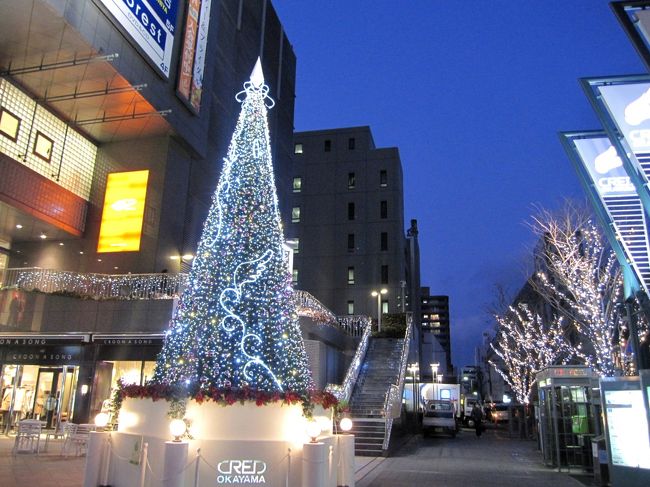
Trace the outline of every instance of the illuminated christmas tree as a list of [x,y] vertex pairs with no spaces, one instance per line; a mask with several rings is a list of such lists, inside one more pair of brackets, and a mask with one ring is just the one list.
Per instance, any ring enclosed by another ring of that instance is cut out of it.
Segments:
[[188,279],[188,285],[181,298],[159,357],[153,379],[153,383],[185,385],[194,390],[249,387],[254,390],[272,392],[306,392],[313,387],[292,294],[274,180],[266,108],[272,108],[274,102],[268,95],[269,88],[265,84],[259,59],[249,80],[236,98],[242,105],[239,117]]

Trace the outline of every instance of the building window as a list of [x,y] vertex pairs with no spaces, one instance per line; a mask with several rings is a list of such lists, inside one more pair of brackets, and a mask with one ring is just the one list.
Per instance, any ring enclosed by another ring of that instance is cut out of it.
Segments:
[[382,308],[382,314],[388,314],[389,312],[389,305],[388,300],[382,300],[381,306]]
[[351,150],[355,150],[355,138],[349,138],[348,141],[348,149]]
[[349,315],[353,315],[354,313],[354,302],[353,300],[349,300],[348,302],[347,300],[347,314]]
[[388,249],[388,233],[386,232],[381,232],[380,243],[380,250],[383,251],[387,251]]
[[298,269],[294,268],[292,271],[292,283],[293,285],[297,285],[298,281]]
[[381,268],[381,284],[388,284],[388,265],[382,265]]
[[385,170],[380,170],[380,187],[386,187],[387,185],[387,171]]
[[348,267],[348,275],[347,280],[348,284],[355,284],[355,270],[353,266],[349,266],[351,267]]
[[303,144],[301,143],[295,143],[294,146],[294,154],[302,154],[303,152]]
[[39,131],[37,131],[34,144],[33,151],[34,154],[47,162],[50,162],[52,154],[53,140],[43,134]]
[[0,132],[15,142],[17,141],[20,125],[21,119],[14,115],[14,114],[3,108],[0,111]]
[[294,254],[298,254],[300,251],[300,242],[299,238],[294,238],[293,241],[294,241],[293,250]]
[[351,233],[353,234],[348,234],[347,241],[347,247],[348,251],[352,251],[355,250],[355,234]]
[[331,150],[331,140],[328,139],[324,141],[324,151],[326,152],[330,152]]
[[348,220],[354,220],[355,218],[355,203],[353,202],[349,202],[348,205]]
[[354,189],[355,187],[356,182],[355,178],[355,174],[354,172],[350,172],[349,174],[348,172],[348,189]]
[[380,202],[380,218],[382,219],[386,219],[388,211],[387,210],[387,201],[384,200]]
[[293,180],[293,192],[296,193],[301,192],[302,183],[301,178],[302,177],[294,177]]
[[295,223],[300,222],[301,212],[300,207],[293,207],[292,210],[292,222]]

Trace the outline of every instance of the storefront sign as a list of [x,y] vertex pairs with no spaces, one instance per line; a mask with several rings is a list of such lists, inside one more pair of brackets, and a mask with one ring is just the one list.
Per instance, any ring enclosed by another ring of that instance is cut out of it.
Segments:
[[38,347],[28,346],[17,348],[13,347],[9,348],[4,351],[4,362],[12,364],[56,365],[73,365],[77,364],[81,361],[82,353],[82,346],[72,346],[46,347]]
[[231,459],[222,461],[217,464],[217,484],[266,484],[266,479],[264,475],[267,470],[267,465],[264,461],[251,459]]
[[97,339],[94,339],[93,342],[98,344],[105,345],[157,345],[162,343],[162,338],[159,339],[155,338],[101,338]]
[[28,346],[51,345],[59,345],[67,343],[77,343],[87,341],[87,335],[74,337],[58,336],[51,337],[47,336],[0,336],[0,348],[18,346]]
[[177,15],[178,0],[98,0],[105,6],[115,19],[126,31],[135,43],[149,58],[165,77],[169,77],[171,58],[174,40]]

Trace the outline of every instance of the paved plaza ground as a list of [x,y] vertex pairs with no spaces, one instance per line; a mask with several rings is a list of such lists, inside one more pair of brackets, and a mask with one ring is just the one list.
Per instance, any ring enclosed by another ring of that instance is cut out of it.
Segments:
[[[492,429],[487,431],[480,439],[476,439],[472,430],[464,430],[455,438],[442,437],[424,438],[416,436],[409,440],[389,458],[356,457],[356,487],[469,487],[473,486],[490,487],[582,487],[591,483],[589,477],[557,472],[543,466],[540,453],[536,449],[535,441],[510,439],[505,431]],[[85,457],[61,456],[61,440],[51,441],[47,451],[39,455],[23,453],[12,455],[13,437],[0,436],[0,487],[81,487],[85,461]]]

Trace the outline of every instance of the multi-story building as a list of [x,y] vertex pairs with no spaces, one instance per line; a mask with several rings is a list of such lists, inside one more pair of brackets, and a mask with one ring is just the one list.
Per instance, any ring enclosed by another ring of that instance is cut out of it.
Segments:
[[[187,270],[199,238],[240,108],[235,98],[259,56],[276,106],[270,113],[270,131],[281,209],[288,216],[295,90],[295,55],[271,3],[265,0],[222,0],[117,2],[106,0],[28,0],[0,3],[0,273],[5,282],[34,275],[39,283],[53,283],[57,289],[77,289],[86,299],[9,289],[0,290],[0,400],[12,410],[11,419],[38,414],[48,396],[55,397],[59,415],[85,420],[108,397],[117,377],[132,374],[138,383],[150,375],[171,310],[171,300],[96,300],[110,294],[106,287],[120,281],[105,274],[131,274],[121,297],[156,294],[145,290],[146,278],[138,280],[134,274],[167,272],[157,285],[168,286],[178,271]],[[6,268],[53,268],[51,275],[19,274]]]
[[[440,371],[446,375],[453,374],[453,367],[451,359],[450,323],[449,304],[449,296],[431,296],[429,287],[422,287],[420,294],[421,317],[423,340],[423,355],[428,354],[430,348],[431,358],[434,363],[439,363]],[[429,343],[429,348],[424,346]],[[442,356],[439,355],[442,350]]]
[[[292,192],[291,222],[286,232],[294,241],[294,283],[300,289],[310,292],[337,314],[377,316],[379,307],[384,314],[404,311],[405,292],[405,251],[402,168],[398,148],[376,148],[369,126],[295,133],[291,186]],[[371,295],[382,290],[386,290],[385,294]]]

